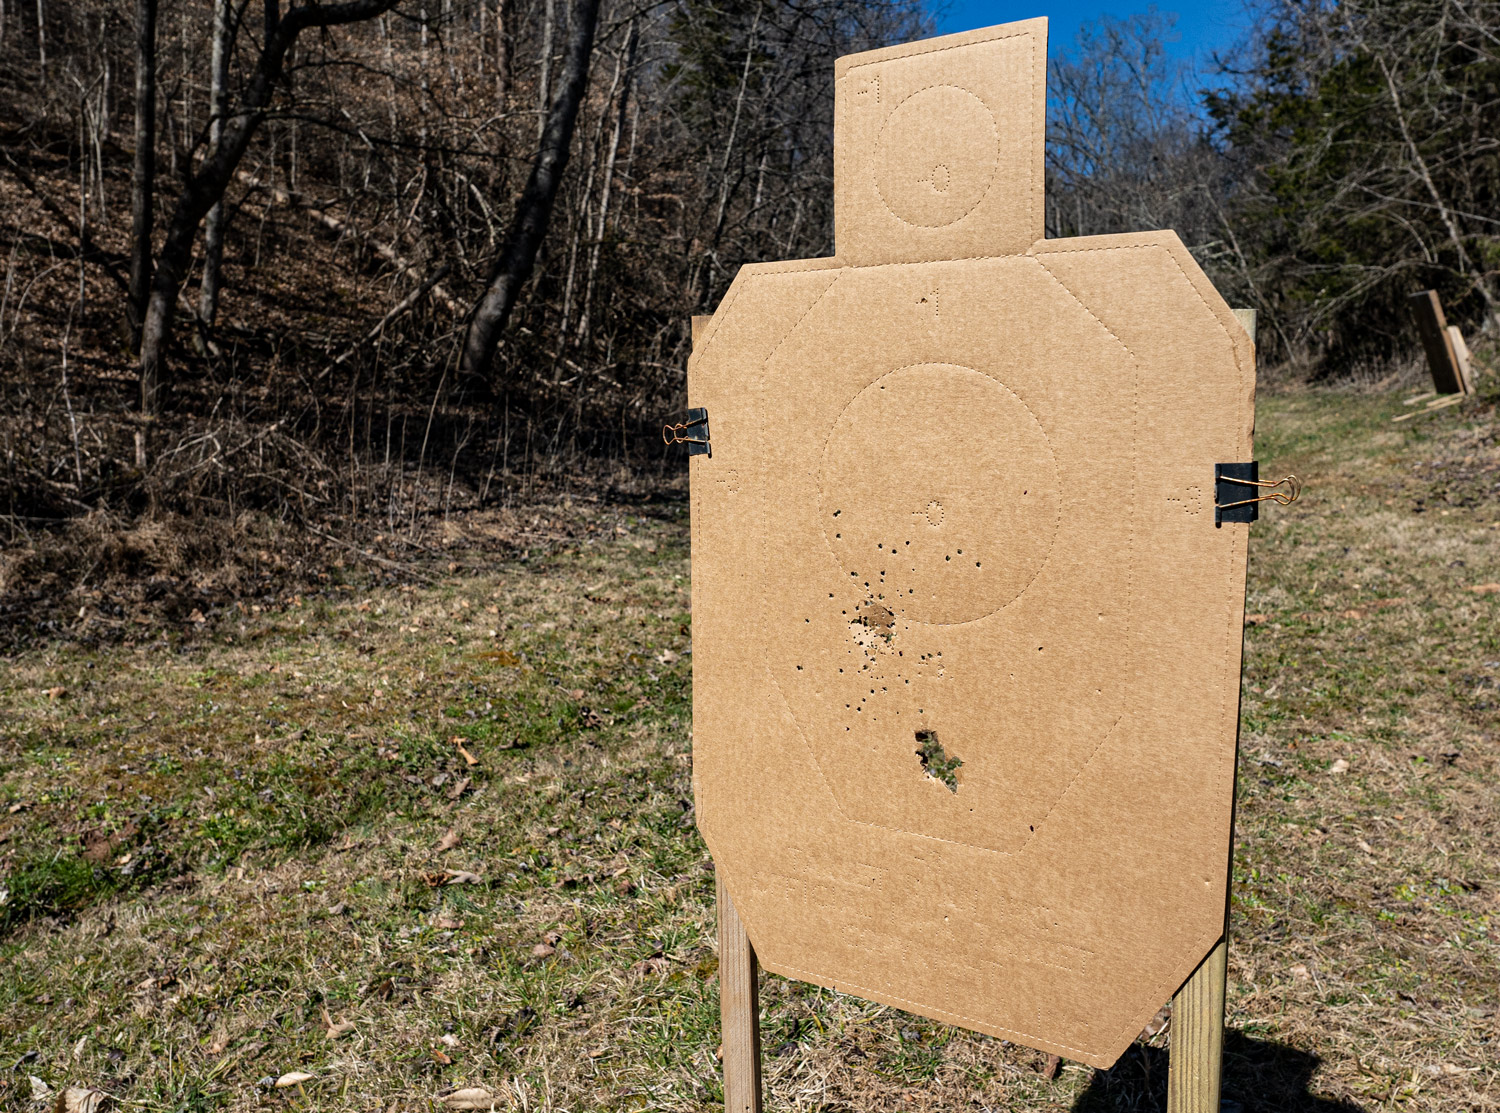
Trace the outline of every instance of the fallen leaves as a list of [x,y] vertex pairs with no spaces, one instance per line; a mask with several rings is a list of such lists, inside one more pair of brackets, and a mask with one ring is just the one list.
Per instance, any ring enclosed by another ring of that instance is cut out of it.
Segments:
[[455,746],[458,752],[463,758],[467,766],[472,767],[479,764],[479,760],[473,756],[471,752],[466,749],[462,736],[455,735],[450,738],[450,743]]
[[1143,1041],[1153,1037],[1168,1027],[1172,1016],[1172,1003],[1168,1002],[1157,1011],[1143,1029],[1139,1037]]
[[1477,594],[1484,595],[1495,594],[1500,593],[1500,582],[1490,582],[1471,586],[1468,590]]
[[1334,775],[1338,775],[1346,773],[1350,768],[1350,764],[1345,758],[1339,758],[1330,765],[1328,772]]
[[521,663],[521,659],[516,655],[504,649],[495,649],[481,652],[477,655],[479,659],[491,661],[503,667],[518,667]]
[[307,1082],[315,1080],[316,1076],[307,1072],[297,1071],[292,1071],[277,1077],[274,1083],[275,1088],[283,1089],[301,1085]]
[[110,1096],[98,1089],[74,1085],[59,1093],[53,1108],[53,1113],[95,1113]]
[[631,968],[631,974],[638,976],[657,976],[667,974],[670,970],[670,961],[662,955],[656,955],[637,962]]
[[424,875],[424,879],[429,886],[435,887],[464,884],[483,884],[483,878],[479,875],[470,871],[451,869],[445,869],[444,871],[431,873]]
[[488,1110],[494,1108],[499,1099],[487,1090],[479,1087],[471,1087],[456,1091],[441,1098],[441,1103],[449,1109],[460,1110]]
[[462,843],[463,835],[456,828],[449,828],[436,845],[436,850],[441,853],[454,848]]
[[557,947],[562,943],[563,938],[560,932],[554,930],[547,932],[542,941],[533,947],[531,953],[533,957],[540,958],[550,957],[555,954]]
[[352,1021],[333,1022],[325,1007],[322,1012],[325,1034],[329,1040],[335,1040],[355,1030],[356,1024]]
[[82,858],[91,864],[100,865],[112,858],[120,847],[134,837],[139,832],[136,823],[130,822],[118,831],[108,835],[98,831],[85,832],[81,837],[83,843]]

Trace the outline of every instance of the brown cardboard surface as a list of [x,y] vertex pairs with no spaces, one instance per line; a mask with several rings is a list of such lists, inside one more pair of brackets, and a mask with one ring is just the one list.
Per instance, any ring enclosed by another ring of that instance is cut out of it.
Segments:
[[[695,332],[688,402],[709,409],[713,454],[692,459],[695,785],[700,826],[765,968],[1102,1066],[1110,1064],[1222,935],[1229,849],[1247,526],[1213,526],[1213,465],[1252,458],[1253,351],[1248,337],[1172,232],[1042,241],[1040,195],[1046,22],[1034,21],[841,59],[837,70],[837,258],[745,266],[710,322]],[[955,790],[927,770],[917,752],[932,735],[960,765]]]

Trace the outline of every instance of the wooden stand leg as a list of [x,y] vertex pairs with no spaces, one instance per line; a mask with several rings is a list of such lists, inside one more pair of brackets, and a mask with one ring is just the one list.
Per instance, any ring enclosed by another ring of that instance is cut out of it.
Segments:
[[1227,943],[1222,939],[1174,997],[1172,1009],[1167,1113],[1218,1113],[1220,1102],[1227,962]]
[[722,1055],[726,1113],[761,1113],[761,1055],[758,995],[758,962],[742,922],[721,879],[716,877],[719,942],[719,975],[721,1006]]

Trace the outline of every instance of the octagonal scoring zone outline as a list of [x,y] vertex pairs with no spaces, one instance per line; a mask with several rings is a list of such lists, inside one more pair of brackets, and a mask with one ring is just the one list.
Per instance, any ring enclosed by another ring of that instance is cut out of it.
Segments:
[[[1052,812],[1066,799],[1076,781],[1115,734],[1125,714],[1123,701],[1106,727],[1100,730],[1085,756],[1066,772],[1066,782],[1020,843],[1012,849],[1004,849],[858,817],[847,810],[830,783],[825,769],[796,709],[767,659],[765,674],[795,726],[796,732],[824,790],[844,821],[858,825],[888,831],[935,842],[968,847],[1005,857],[1023,853]],[[1113,341],[1125,355],[1133,369],[1131,397],[1131,463],[1129,467],[1132,492],[1135,485],[1135,459],[1140,449],[1136,440],[1138,412],[1139,369],[1136,357],[1127,344],[1103,322],[1073,290],[1039,260],[1031,258],[1048,280],[1061,289],[1078,309]],[[769,388],[764,373],[787,342],[800,332],[818,308],[839,283],[839,277],[835,277],[810,302],[761,360],[760,373],[753,389],[764,397]],[[1127,599],[1123,637],[1128,638],[1133,627],[1134,582],[1136,575],[1134,529],[1128,532],[1124,548],[1129,554],[1126,563]],[[959,363],[946,363],[950,367],[963,368],[984,375],[1015,396],[1045,435],[1045,428],[1017,392],[995,376]],[[764,426],[757,428],[758,454],[762,459],[767,458],[769,436]],[[764,524],[770,520],[763,490],[761,513],[762,522],[761,543],[763,549],[769,538]],[[1005,255],[970,257],[967,261],[1028,258],[1029,252]],[[850,401],[857,397],[889,372],[883,372],[855,392]],[[779,274],[802,273],[790,270],[766,270],[755,276],[763,278]],[[835,567],[841,566],[829,546],[827,555]],[[1048,561],[1043,561],[1038,570],[1046,567],[1051,555],[1049,543]],[[1013,602],[1024,594],[1024,589],[1008,601]],[[849,402],[839,410],[839,417],[847,410]],[[1133,507],[1133,495],[1125,502]],[[923,363],[942,363],[942,360],[930,360]],[[854,267],[839,269],[860,270],[865,268]],[[1034,575],[1026,587],[1036,580]],[[925,625],[946,625],[939,622]],[[825,527],[820,523],[820,533]]]

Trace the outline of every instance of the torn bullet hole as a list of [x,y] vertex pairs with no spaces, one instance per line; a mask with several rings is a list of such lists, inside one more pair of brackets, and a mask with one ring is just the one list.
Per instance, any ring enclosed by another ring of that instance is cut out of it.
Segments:
[[928,776],[940,781],[946,785],[950,792],[956,793],[958,786],[957,770],[963,766],[964,762],[955,756],[948,755],[939,741],[934,730],[919,730],[914,733],[919,746],[916,752],[922,767]]

